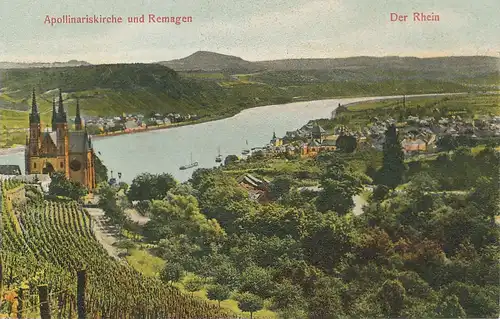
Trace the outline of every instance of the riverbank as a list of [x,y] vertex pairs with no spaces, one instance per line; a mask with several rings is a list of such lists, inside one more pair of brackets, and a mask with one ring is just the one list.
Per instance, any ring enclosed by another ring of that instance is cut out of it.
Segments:
[[[134,134],[153,131],[198,124],[216,121],[232,117],[246,110],[248,110],[271,106],[272,105],[262,105],[251,108],[242,110],[238,112],[229,114],[225,116],[210,117],[206,119],[202,119],[194,121],[177,123],[165,125],[153,126],[142,129],[139,129],[127,131],[119,131],[106,133],[104,134],[92,135],[92,139],[97,139],[129,134]],[[433,93],[425,94],[407,95],[406,98],[411,99],[422,97],[451,96],[449,95],[464,95],[469,94],[466,92],[459,93]],[[403,94],[399,96],[377,97],[376,98],[349,103],[344,105],[347,107],[362,103],[366,103],[391,99],[403,98]],[[296,101],[289,103],[283,103],[284,105],[289,104],[304,102],[322,101],[327,100],[337,99],[358,98],[363,99],[367,97],[345,96],[341,96],[339,97],[331,97],[323,99],[319,99],[310,101],[297,99]]]
[[9,148],[0,148],[0,156],[13,154],[20,153],[24,152],[25,146],[21,145],[19,145]]
[[109,132],[101,134],[91,135],[92,139],[99,139],[108,137],[112,137],[121,135],[134,134],[153,131],[158,130],[162,130],[191,125],[199,124],[209,122],[220,120],[229,117],[236,115],[234,113],[233,115],[216,117],[209,117],[205,119],[201,119],[193,121],[176,123],[171,124],[167,124],[136,129],[128,131],[121,131]]
[[[93,135],[92,138],[96,140],[123,135],[154,131],[165,130],[185,126],[189,126],[202,123],[213,122],[233,117],[243,112],[271,106],[288,105],[292,105],[298,103],[333,100],[340,99],[359,99],[359,101],[352,102],[344,104],[344,106],[349,106],[372,101],[379,101],[393,99],[399,99],[403,97],[403,95],[395,95],[397,96],[369,97],[346,96],[326,98],[325,99],[296,101],[289,103],[269,105],[263,105],[241,110],[238,112],[232,113],[222,116],[213,116],[194,121],[177,123],[169,125],[149,127],[150,128],[127,132],[121,131],[105,134]],[[465,95],[469,93],[462,92],[460,93],[432,93],[422,94],[406,95],[407,99],[422,97],[431,97],[457,95]],[[20,153],[24,152],[24,145],[16,145],[10,148],[0,148],[0,156]]]
[[[378,98],[359,101],[354,102],[343,105],[343,106],[347,107],[356,105],[364,103],[369,103],[382,101],[387,100],[392,100],[400,98],[401,100],[403,97],[407,100],[416,99],[422,97],[427,97],[448,96],[467,95],[471,93],[465,92],[461,92],[459,93],[441,93],[429,94],[411,95],[407,95],[393,96],[389,98]],[[493,94],[497,94],[499,93],[495,93]]]

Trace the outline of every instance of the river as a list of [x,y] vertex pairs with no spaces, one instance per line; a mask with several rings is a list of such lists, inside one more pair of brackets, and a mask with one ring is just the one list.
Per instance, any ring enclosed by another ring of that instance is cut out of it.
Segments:
[[[198,124],[153,131],[100,138],[93,141],[94,147],[105,165],[113,172],[113,176],[117,178],[117,171],[122,173],[121,180],[130,183],[135,176],[142,172],[159,173],[165,172],[170,173],[179,181],[186,181],[191,175],[194,169],[181,171],[178,167],[189,163],[192,154],[193,161],[200,162],[198,167],[209,168],[216,166],[215,160],[219,146],[223,157],[232,154],[240,155],[243,149],[263,146],[269,142],[275,130],[277,136],[284,136],[287,131],[298,129],[312,119],[330,118],[332,112],[339,104],[345,104],[362,101],[378,99],[400,98],[403,96],[386,96],[382,97],[367,97],[332,99],[265,106],[245,110],[232,117],[220,120]],[[24,156],[22,152],[0,155],[0,164],[17,164],[24,172]],[[430,96],[439,94],[425,94],[421,95],[407,95],[407,97],[418,96]]]

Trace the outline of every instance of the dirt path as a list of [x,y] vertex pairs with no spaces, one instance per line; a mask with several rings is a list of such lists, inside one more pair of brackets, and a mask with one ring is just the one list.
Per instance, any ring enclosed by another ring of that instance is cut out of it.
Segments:
[[97,240],[98,240],[108,253],[111,256],[117,259],[120,259],[119,254],[123,250],[118,248],[112,245],[119,240],[116,238],[117,233],[116,229],[107,225],[105,214],[103,210],[99,208],[90,208],[85,208],[89,213],[92,219],[92,229],[94,233]]
[[150,221],[150,218],[145,216],[140,215],[135,209],[133,209],[127,208],[129,209],[125,209],[125,212],[128,217],[133,221],[139,224],[139,225],[143,225]]

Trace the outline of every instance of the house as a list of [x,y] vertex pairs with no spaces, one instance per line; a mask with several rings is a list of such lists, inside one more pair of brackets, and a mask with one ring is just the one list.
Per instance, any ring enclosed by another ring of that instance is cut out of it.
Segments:
[[276,137],[276,133],[274,131],[273,133],[273,137],[270,142],[271,145],[275,147],[279,147],[283,145],[283,139]]
[[35,184],[40,185],[43,192],[48,193],[51,180],[50,175],[46,174],[28,174],[30,175],[26,175],[15,177],[15,178],[27,184]]
[[320,143],[316,140],[312,140],[311,142],[307,143],[305,143],[302,145],[301,154],[302,157],[313,157],[317,155],[320,150]]
[[427,143],[421,139],[420,138],[416,139],[410,138],[404,138],[401,144],[405,153],[410,153],[424,151],[424,153],[427,149]]
[[323,140],[320,146],[320,150],[323,151],[335,151],[336,149],[336,139],[327,139]]
[[250,174],[246,174],[241,177],[238,180],[240,186],[247,190],[250,199],[260,203],[264,203],[269,201],[267,194],[268,190],[269,181],[262,179],[262,180]]
[[287,145],[286,146],[286,153],[290,155],[295,155],[295,154],[297,150],[297,148],[293,145],[289,145],[291,144]]
[[321,143],[326,135],[326,131],[320,126],[321,125],[315,124],[311,130],[311,138],[314,139],[320,140]]
[[138,126],[137,122],[136,122],[132,120],[125,122],[124,127],[125,131],[130,131],[135,130],[139,127]]

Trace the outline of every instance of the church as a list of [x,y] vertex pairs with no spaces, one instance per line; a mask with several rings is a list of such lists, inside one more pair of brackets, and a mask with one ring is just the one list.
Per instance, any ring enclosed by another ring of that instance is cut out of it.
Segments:
[[88,134],[80,116],[80,109],[78,99],[76,104],[75,130],[71,132],[68,127],[67,116],[63,104],[62,94],[59,89],[59,98],[57,110],[55,98],[53,103],[51,132],[48,127],[43,132],[35,94],[35,90],[33,90],[31,112],[29,118],[29,135],[26,140],[25,159],[26,174],[50,174],[54,172],[63,172],[68,179],[81,183],[91,192],[96,186],[95,164],[94,153],[91,138]]

